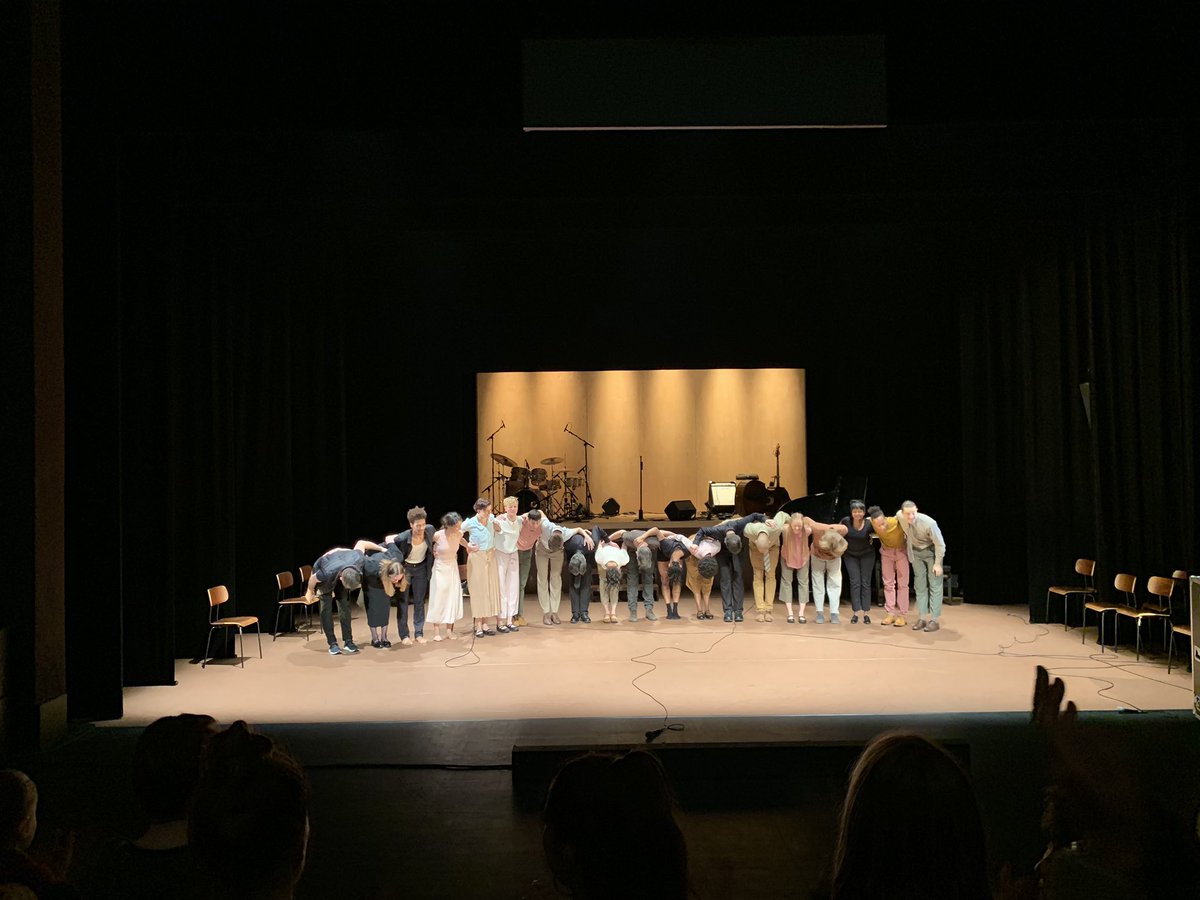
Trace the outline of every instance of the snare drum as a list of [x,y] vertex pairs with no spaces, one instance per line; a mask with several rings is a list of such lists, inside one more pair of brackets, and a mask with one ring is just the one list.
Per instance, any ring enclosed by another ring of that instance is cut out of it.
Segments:
[[581,476],[566,475],[563,480],[565,485],[568,489],[572,489],[583,486],[584,480]]
[[547,494],[552,494],[562,489],[562,484],[557,474],[541,484],[540,487],[543,492]]
[[547,470],[541,467],[531,468],[529,475],[530,482],[535,485],[542,485],[547,479]]

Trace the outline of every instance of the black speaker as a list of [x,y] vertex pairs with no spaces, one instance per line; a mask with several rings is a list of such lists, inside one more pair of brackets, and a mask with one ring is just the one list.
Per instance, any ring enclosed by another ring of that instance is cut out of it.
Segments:
[[674,521],[684,521],[694,519],[696,514],[696,508],[692,501],[684,499],[685,500],[673,500],[665,507],[665,512],[669,520]]
[[620,513],[620,508],[619,504],[614,498],[610,497],[602,504],[602,510],[605,516],[614,516]]

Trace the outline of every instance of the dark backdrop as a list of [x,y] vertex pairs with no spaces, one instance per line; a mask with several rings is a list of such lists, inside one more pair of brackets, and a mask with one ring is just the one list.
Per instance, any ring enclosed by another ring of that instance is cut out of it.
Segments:
[[[1169,4],[1077,22],[1066,3],[1038,13],[987,11],[947,18],[930,3],[860,9],[854,21],[784,19],[748,8],[747,26],[701,4],[687,28],[712,31],[863,27],[888,33],[890,126],[885,132],[524,135],[519,130],[519,37],[536,33],[595,33],[589,15],[497,4],[480,13],[443,4],[422,11],[301,14],[282,5],[79,4],[64,11],[64,108],[69,409],[68,536],[75,562],[107,578],[71,581],[69,651],[72,711],[79,716],[120,715],[120,685],[170,683],[174,658],[198,655],[206,632],[205,587],[228,583],[242,613],[274,614],[273,573],[310,561],[330,546],[400,527],[408,505],[465,510],[477,494],[474,376],[478,370],[797,366],[808,370],[809,487],[822,490],[842,474],[870,475],[869,499],[891,509],[908,496],[940,521],[970,602],[1034,600],[1080,556],[1096,556],[1102,581],[1123,568],[1145,576],[1195,566],[1195,401],[1188,349],[1195,186],[1195,22]],[[686,27],[662,13],[621,20],[619,7],[602,28],[652,36]],[[1080,382],[1093,385],[1090,428],[1079,395]]]

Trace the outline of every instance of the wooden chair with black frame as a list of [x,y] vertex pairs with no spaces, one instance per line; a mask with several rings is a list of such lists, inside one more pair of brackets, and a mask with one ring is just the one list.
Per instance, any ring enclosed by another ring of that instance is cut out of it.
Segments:
[[[239,649],[244,651],[244,628],[252,624],[256,627],[260,658],[262,658],[261,635],[259,620],[256,616],[235,616],[219,617],[217,608],[231,600],[226,586],[220,585],[207,590],[210,609],[209,619],[210,629],[203,658],[200,667],[205,668],[208,661],[212,635],[219,628],[225,629],[228,636],[230,628],[237,628],[242,645]],[[239,654],[242,668],[244,668],[245,657],[243,652]]]
[[[1171,598],[1174,588],[1174,581],[1168,577],[1153,576],[1148,579],[1147,590],[1150,596],[1143,601],[1136,601],[1134,606],[1118,606],[1116,610],[1117,616],[1136,620],[1136,659],[1140,661],[1140,654],[1143,622],[1150,619],[1159,619],[1165,622],[1164,631],[1164,651],[1169,631],[1171,616]],[[1119,630],[1114,627],[1114,653],[1117,649]]]
[[276,574],[277,588],[277,608],[272,640],[275,641],[279,635],[279,616],[285,606],[289,609],[293,628],[295,608],[300,607],[306,615],[306,623],[304,634],[307,642],[313,630],[313,621],[312,612],[313,606],[319,603],[319,598],[315,596],[309,600],[304,593],[298,596],[291,597],[286,596],[295,583],[293,575],[285,571]]
[[1136,576],[1125,573],[1115,575],[1114,584],[1114,589],[1125,596],[1122,602],[1106,602],[1096,597],[1084,603],[1081,624],[1081,644],[1086,642],[1086,615],[1089,610],[1096,612],[1098,616],[1098,641],[1104,653],[1104,617],[1106,613],[1112,613],[1115,631],[1117,610],[1122,607],[1135,607],[1134,593],[1136,586]]
[[1081,604],[1096,593],[1093,579],[1096,561],[1087,559],[1078,559],[1075,564],[1075,572],[1081,576],[1083,581],[1082,585],[1057,585],[1048,587],[1047,591],[1045,611],[1045,622],[1050,623],[1049,610],[1052,596],[1062,597],[1063,607],[1063,618],[1064,630],[1068,630],[1068,612],[1069,598],[1074,595],[1079,595],[1081,599]]
[[[1181,635],[1185,638],[1185,648],[1184,657],[1187,661],[1189,670],[1191,669],[1191,648],[1194,623],[1191,619],[1192,611],[1192,604],[1188,602],[1184,604],[1186,611],[1185,622],[1178,622],[1172,621],[1170,625],[1168,658],[1167,663],[1168,675],[1172,668],[1176,636]],[[1175,570],[1172,575],[1172,579],[1183,586],[1185,599],[1187,594],[1189,579],[1189,573],[1183,570]]]

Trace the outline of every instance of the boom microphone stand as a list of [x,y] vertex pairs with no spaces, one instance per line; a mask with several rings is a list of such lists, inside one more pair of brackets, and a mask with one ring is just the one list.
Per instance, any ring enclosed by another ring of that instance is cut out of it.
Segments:
[[644,466],[643,457],[639,454],[639,500],[638,521],[644,521],[643,502],[643,476]]
[[490,500],[494,508],[496,506],[494,493],[497,480],[496,463],[494,448],[494,441],[495,435],[506,427],[504,421],[502,420],[501,426],[491,433],[485,440],[490,443],[490,454],[491,476],[490,482],[487,490],[489,502]]
[[585,496],[583,508],[577,515],[578,520],[594,518],[591,509],[592,496],[590,490],[588,455],[588,447],[595,448],[583,437],[570,430],[570,422],[564,428],[564,432],[568,433],[580,440],[584,445],[585,461],[584,466],[577,471],[584,475]]

